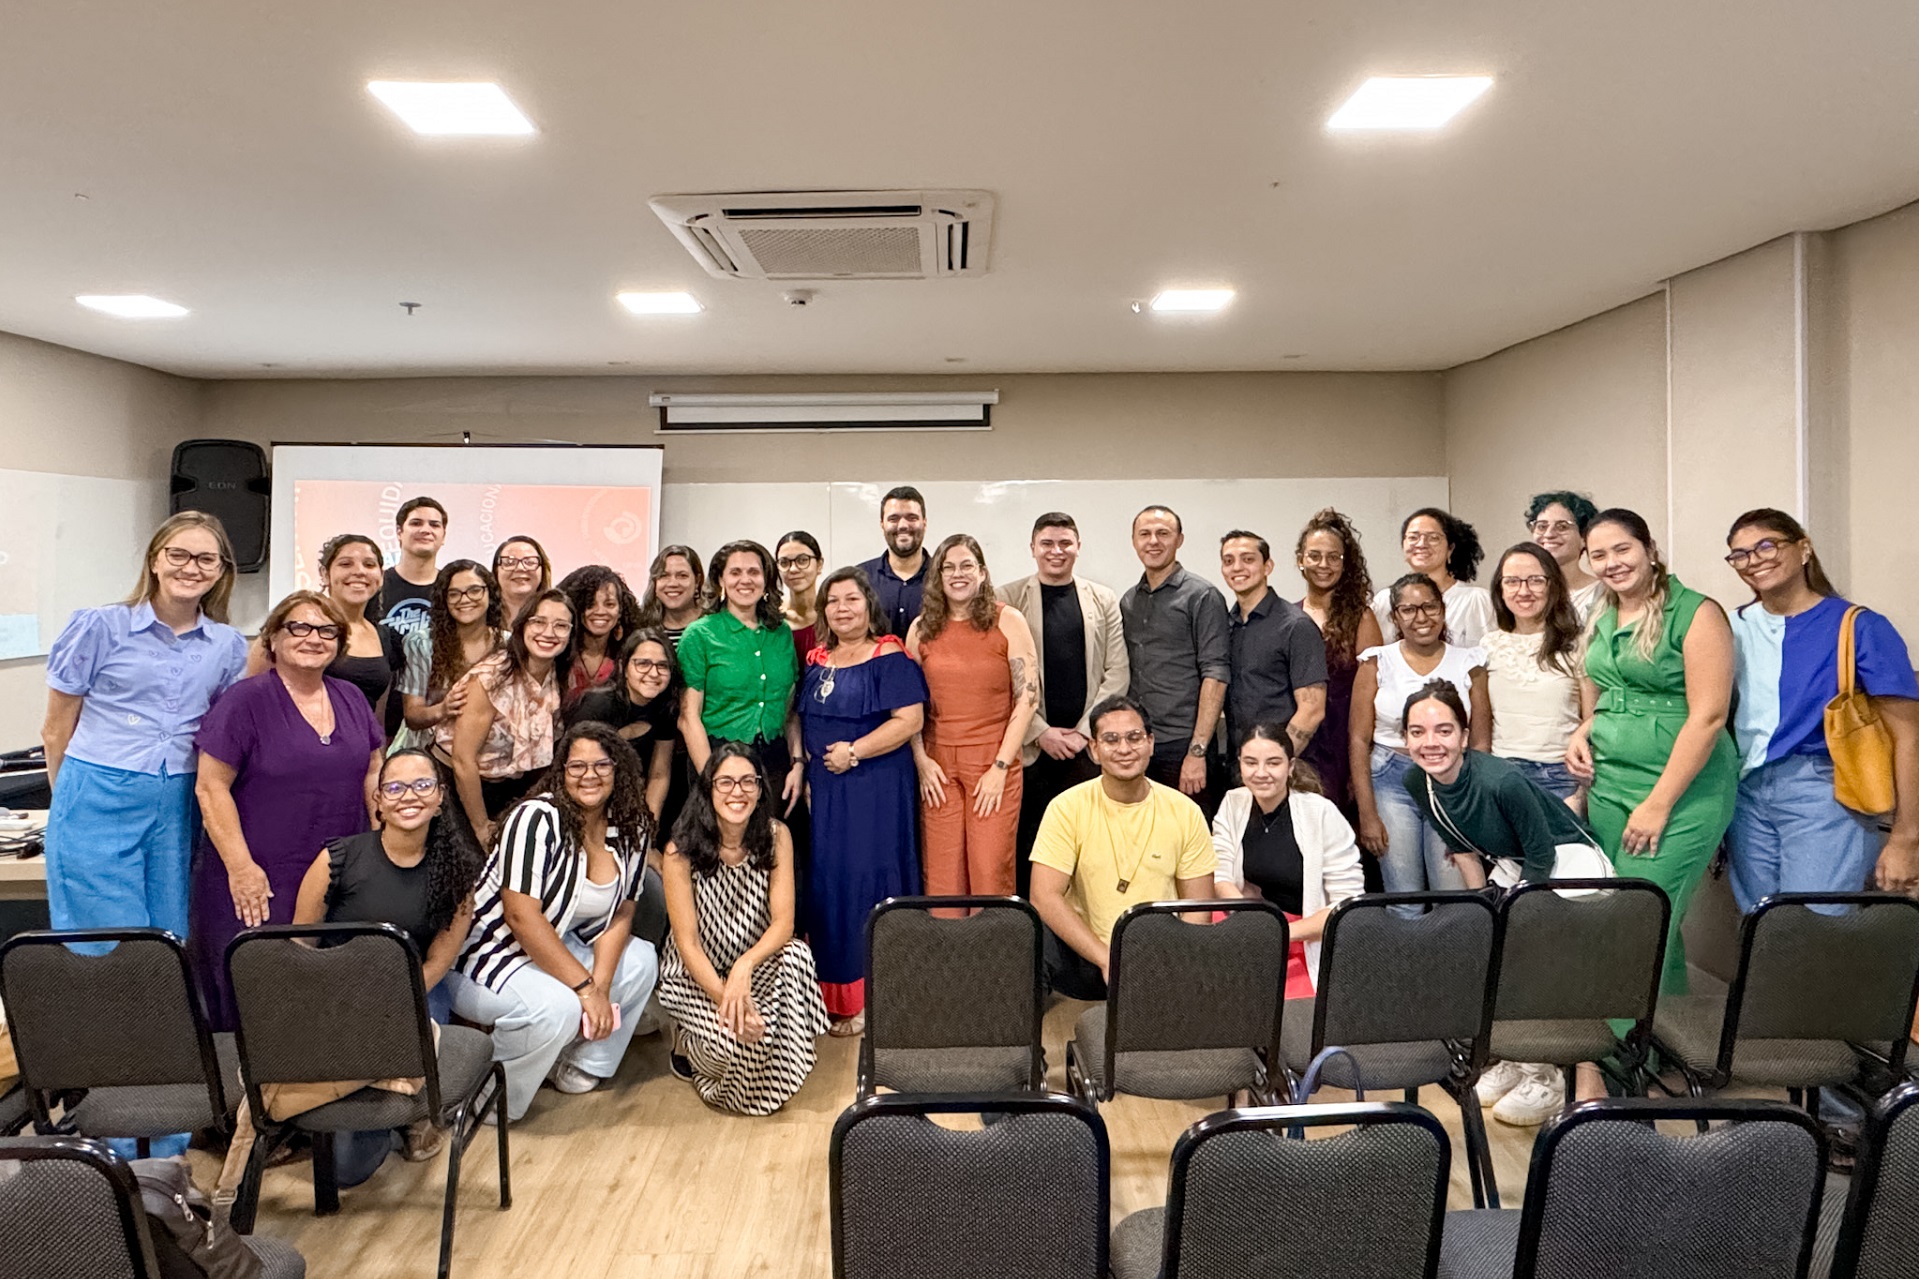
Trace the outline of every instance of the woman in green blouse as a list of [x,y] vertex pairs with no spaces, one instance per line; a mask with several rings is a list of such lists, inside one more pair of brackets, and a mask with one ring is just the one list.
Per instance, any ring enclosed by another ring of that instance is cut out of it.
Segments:
[[1588,714],[1568,746],[1567,763],[1576,776],[1591,783],[1588,819],[1619,874],[1647,878],[1667,892],[1672,908],[1661,993],[1685,993],[1688,987],[1682,927],[1689,900],[1731,822],[1737,793],[1738,759],[1727,725],[1734,672],[1733,634],[1719,605],[1679,582],[1662,562],[1644,519],[1630,510],[1610,509],[1597,515],[1588,529],[1587,554],[1606,592],[1590,626],[1582,703]]

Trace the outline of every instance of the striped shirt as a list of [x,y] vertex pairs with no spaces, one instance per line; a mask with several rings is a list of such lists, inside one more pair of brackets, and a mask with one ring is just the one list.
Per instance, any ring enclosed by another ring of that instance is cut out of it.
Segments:
[[563,937],[570,931],[589,944],[609,926],[620,902],[637,901],[644,886],[645,844],[623,840],[616,828],[609,827],[606,839],[618,866],[618,890],[613,907],[600,917],[577,920],[574,915],[589,864],[583,848],[564,840],[558,811],[551,799],[543,795],[520,802],[506,814],[501,835],[489,859],[476,894],[475,920],[457,967],[464,976],[496,992],[502,992],[508,979],[532,961],[506,922],[502,890],[511,890],[536,899],[547,922]]

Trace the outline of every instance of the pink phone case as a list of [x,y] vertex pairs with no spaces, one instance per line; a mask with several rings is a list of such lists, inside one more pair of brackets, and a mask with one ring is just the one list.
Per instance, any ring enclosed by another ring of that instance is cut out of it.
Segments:
[[[622,1022],[620,1005],[612,1004],[612,1030],[616,1031],[620,1029]],[[590,1021],[587,1015],[583,1010],[582,1017],[582,1028],[581,1032],[582,1038],[590,1037],[591,1030]]]

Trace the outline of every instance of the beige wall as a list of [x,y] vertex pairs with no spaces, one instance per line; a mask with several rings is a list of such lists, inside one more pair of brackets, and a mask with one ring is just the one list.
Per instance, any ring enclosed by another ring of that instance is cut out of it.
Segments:
[[[151,481],[149,496],[156,513],[163,510],[170,451],[176,440],[190,436],[198,424],[199,386],[193,382],[121,362],[0,333],[0,430],[5,434],[4,468]],[[0,749],[15,749],[35,743],[45,706],[44,660],[35,658],[0,662]],[[137,566],[131,562],[125,571],[130,586]]]
[[[982,375],[929,379],[817,378],[648,379],[628,377],[225,382],[208,384],[201,434],[260,442],[452,442],[469,430],[476,443],[549,441],[665,444],[667,482],[1041,478],[1064,475],[1087,478],[1252,476],[1431,475],[1443,473],[1445,457],[1438,374],[1247,374]],[[661,437],[646,397],[653,391],[935,390],[1000,389],[991,432],[955,432]]]
[[1663,538],[1667,503],[1664,455],[1666,423],[1664,294],[1656,294],[1446,373],[1444,391],[1447,466],[1454,512],[1476,525],[1490,557],[1525,536],[1522,513],[1531,495],[1551,488],[1588,493],[1600,506],[1626,506],[1639,510]]

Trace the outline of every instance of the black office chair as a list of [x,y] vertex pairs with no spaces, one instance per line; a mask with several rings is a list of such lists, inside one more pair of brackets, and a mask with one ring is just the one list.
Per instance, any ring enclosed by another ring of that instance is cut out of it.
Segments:
[[1815,1260],[1814,1275],[1825,1277],[1829,1258],[1831,1279],[1911,1279],[1919,1269],[1919,1143],[1919,1085],[1907,1083],[1892,1091],[1874,1107],[1847,1199],[1836,1204],[1828,1194],[1828,1211],[1842,1211],[1835,1237],[1829,1237],[1822,1217],[1821,1242],[1837,1244],[1830,1252],[1822,1248]]

